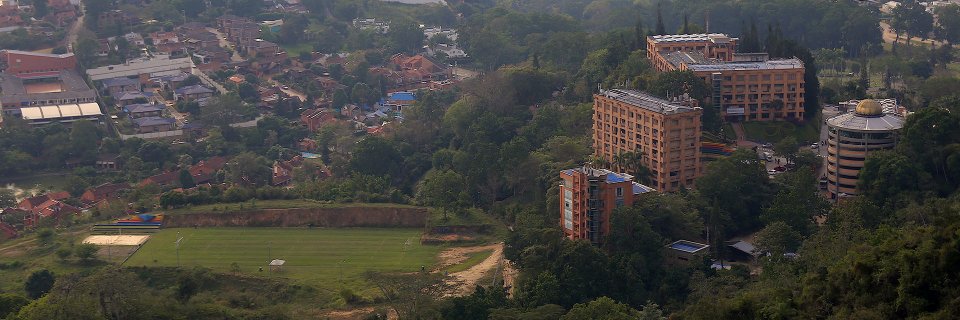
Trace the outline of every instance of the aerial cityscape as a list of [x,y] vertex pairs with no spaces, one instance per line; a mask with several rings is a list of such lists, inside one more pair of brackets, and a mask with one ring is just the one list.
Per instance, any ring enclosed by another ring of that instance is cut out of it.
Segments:
[[823,0],[0,0],[0,319],[501,319],[960,319],[960,10],[960,0],[917,1]]

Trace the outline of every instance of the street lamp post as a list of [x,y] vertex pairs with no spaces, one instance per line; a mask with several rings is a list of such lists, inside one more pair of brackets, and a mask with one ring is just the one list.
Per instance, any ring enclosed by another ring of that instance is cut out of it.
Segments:
[[178,230],[177,235],[177,239],[175,242],[177,264],[178,269],[181,265],[180,261],[179,250],[181,243],[183,239],[180,235],[180,233]]

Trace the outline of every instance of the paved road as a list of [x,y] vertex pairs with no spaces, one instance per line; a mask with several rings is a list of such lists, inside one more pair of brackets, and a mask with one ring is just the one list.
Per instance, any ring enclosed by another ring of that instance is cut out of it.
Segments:
[[[72,48],[73,43],[77,41],[78,34],[81,29],[82,31],[85,21],[85,17],[82,15],[80,15],[77,21],[73,24],[69,30],[66,38],[65,39],[66,41],[65,46]],[[81,0],[79,2],[79,7],[80,13],[83,13],[85,9]]]
[[174,106],[173,107],[174,102],[172,100],[168,105],[168,101],[165,100],[160,93],[160,89],[154,89],[154,100],[153,102],[165,105],[166,109],[176,121],[178,128],[183,126],[188,117],[186,114],[178,112]]
[[305,94],[298,91],[293,90],[292,88],[290,89],[283,89],[282,86],[284,86],[271,78],[269,81],[271,85],[274,85],[279,87],[281,91],[290,96],[297,97],[301,102],[305,102],[307,98]]
[[243,61],[243,58],[237,53],[236,49],[233,44],[226,40],[225,35],[218,30],[214,28],[208,27],[207,30],[217,35],[218,40],[221,47],[228,48],[234,51],[231,57],[231,61],[236,62]]

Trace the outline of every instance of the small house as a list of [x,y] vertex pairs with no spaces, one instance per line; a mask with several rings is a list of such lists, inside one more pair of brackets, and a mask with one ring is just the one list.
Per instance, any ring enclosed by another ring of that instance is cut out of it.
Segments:
[[127,115],[130,119],[134,119],[148,117],[160,117],[162,114],[165,108],[163,105],[154,103],[145,103],[143,104],[133,104],[124,106],[123,110]]
[[174,91],[174,96],[175,100],[193,101],[198,99],[212,97],[214,92],[214,91],[201,85],[192,85],[179,88]]
[[146,117],[133,119],[133,123],[135,128],[138,133],[144,133],[161,132],[174,130],[176,120],[172,118],[158,117]]
[[102,88],[107,91],[110,96],[117,97],[125,92],[137,92],[141,91],[141,86],[139,80],[125,77],[120,77],[116,78],[104,79],[101,83]]

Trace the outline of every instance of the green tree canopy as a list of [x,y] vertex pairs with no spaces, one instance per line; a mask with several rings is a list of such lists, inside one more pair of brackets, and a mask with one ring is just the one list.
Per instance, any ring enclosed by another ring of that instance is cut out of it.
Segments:
[[639,311],[630,307],[630,306],[616,301],[607,297],[601,297],[587,303],[581,303],[577,304],[566,314],[559,319],[564,320],[627,320],[640,319],[641,315]]
[[43,269],[32,272],[24,284],[24,288],[27,294],[31,299],[35,299],[39,298],[50,291],[54,284],[55,280],[54,274],[50,271],[46,269]]

